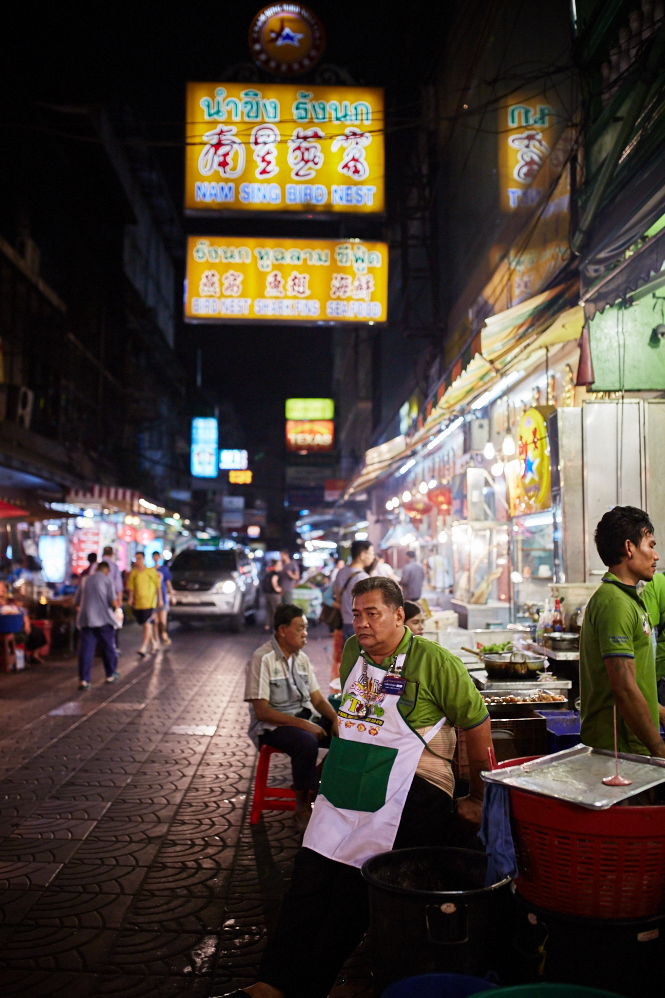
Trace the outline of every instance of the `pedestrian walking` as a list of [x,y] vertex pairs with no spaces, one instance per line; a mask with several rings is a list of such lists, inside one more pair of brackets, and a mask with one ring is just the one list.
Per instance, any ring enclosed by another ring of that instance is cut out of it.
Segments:
[[374,548],[370,541],[357,540],[352,543],[351,550],[351,562],[339,571],[335,580],[335,604],[341,613],[343,642],[353,635],[353,620],[351,590],[354,584],[369,577],[367,570],[374,560]]
[[293,591],[300,577],[297,566],[291,557],[288,551],[282,550],[280,554],[282,565],[278,578],[281,594],[281,602],[292,604],[293,601]]
[[170,569],[164,560],[160,566],[160,557],[159,552],[155,551],[153,555],[154,568],[156,569],[161,580],[161,586],[162,606],[157,610],[153,624],[156,631],[155,637],[158,641],[160,636],[164,645],[168,646],[172,644],[171,640],[168,635],[168,611],[170,603],[170,598],[173,594],[172,577]]
[[272,560],[268,565],[261,584],[261,588],[265,598],[266,609],[264,630],[269,631],[273,631],[273,625],[274,614],[277,606],[282,600],[281,589],[279,583],[279,573],[282,567],[281,562]]
[[369,577],[380,577],[389,578],[395,581],[397,581],[396,577],[390,565],[387,563],[382,555],[378,555],[368,570]]
[[87,555],[88,567],[81,572],[80,577],[81,580],[87,577],[95,572],[97,568],[97,554],[94,552],[92,552]]
[[425,573],[423,567],[417,560],[416,552],[411,550],[407,552],[407,563],[402,571],[400,583],[404,595],[404,599],[409,601],[414,602],[420,599],[422,595],[422,587]]
[[135,565],[129,574],[126,585],[129,595],[129,604],[133,609],[134,617],[143,628],[143,639],[138,654],[143,658],[149,651],[156,652],[160,647],[159,640],[155,638],[152,625],[155,610],[161,608],[162,599],[161,594],[161,581],[159,575],[155,569],[146,566],[143,552],[138,552],[135,557]]
[[91,688],[91,675],[95,646],[99,645],[106,676],[106,682],[110,683],[117,680],[117,654],[114,637],[115,620],[114,611],[118,606],[116,589],[110,577],[110,567],[108,562],[101,561],[95,572],[89,576],[77,595],[79,603],[79,615],[78,620],[80,631],[78,654],[79,690],[84,691]]

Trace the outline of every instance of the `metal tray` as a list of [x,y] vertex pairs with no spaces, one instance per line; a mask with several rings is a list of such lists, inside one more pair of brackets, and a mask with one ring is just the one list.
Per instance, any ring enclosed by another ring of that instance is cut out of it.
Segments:
[[614,774],[614,752],[596,749],[580,744],[570,749],[510,768],[481,773],[485,781],[511,786],[526,791],[593,809],[606,809],[619,802],[650,788],[665,782],[665,760],[644,756],[619,753],[619,774],[634,781],[628,787],[607,787],[602,782],[603,777]]
[[490,692],[506,694],[513,693],[533,692],[545,689],[549,692],[572,689],[572,681],[551,677],[546,681],[540,681],[536,679],[512,680],[497,680],[488,678],[482,685],[482,692]]

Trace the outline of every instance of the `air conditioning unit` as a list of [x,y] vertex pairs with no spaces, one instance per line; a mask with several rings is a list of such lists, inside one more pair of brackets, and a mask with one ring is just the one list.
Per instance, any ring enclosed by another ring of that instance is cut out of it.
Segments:
[[32,412],[34,400],[34,392],[23,386],[8,385],[6,388],[6,404],[5,417],[6,421],[14,423],[24,427],[26,429],[30,428]]
[[489,439],[489,420],[485,418],[479,418],[466,423],[464,427],[465,435],[465,452],[482,452]]

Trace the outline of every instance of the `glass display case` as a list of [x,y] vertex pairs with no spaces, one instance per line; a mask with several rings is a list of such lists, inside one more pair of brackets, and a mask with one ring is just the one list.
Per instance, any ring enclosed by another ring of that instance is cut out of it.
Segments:
[[517,616],[523,613],[525,607],[531,604],[544,605],[546,599],[551,597],[550,585],[556,580],[554,545],[555,523],[555,513],[551,510],[515,517],[512,522],[511,538],[512,548],[512,575],[514,603]]

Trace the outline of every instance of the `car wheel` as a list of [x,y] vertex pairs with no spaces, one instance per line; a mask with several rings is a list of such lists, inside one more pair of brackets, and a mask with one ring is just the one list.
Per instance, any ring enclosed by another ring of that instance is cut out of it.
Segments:
[[229,618],[229,630],[233,633],[240,633],[243,627],[244,621],[244,615],[241,613],[235,614]]

